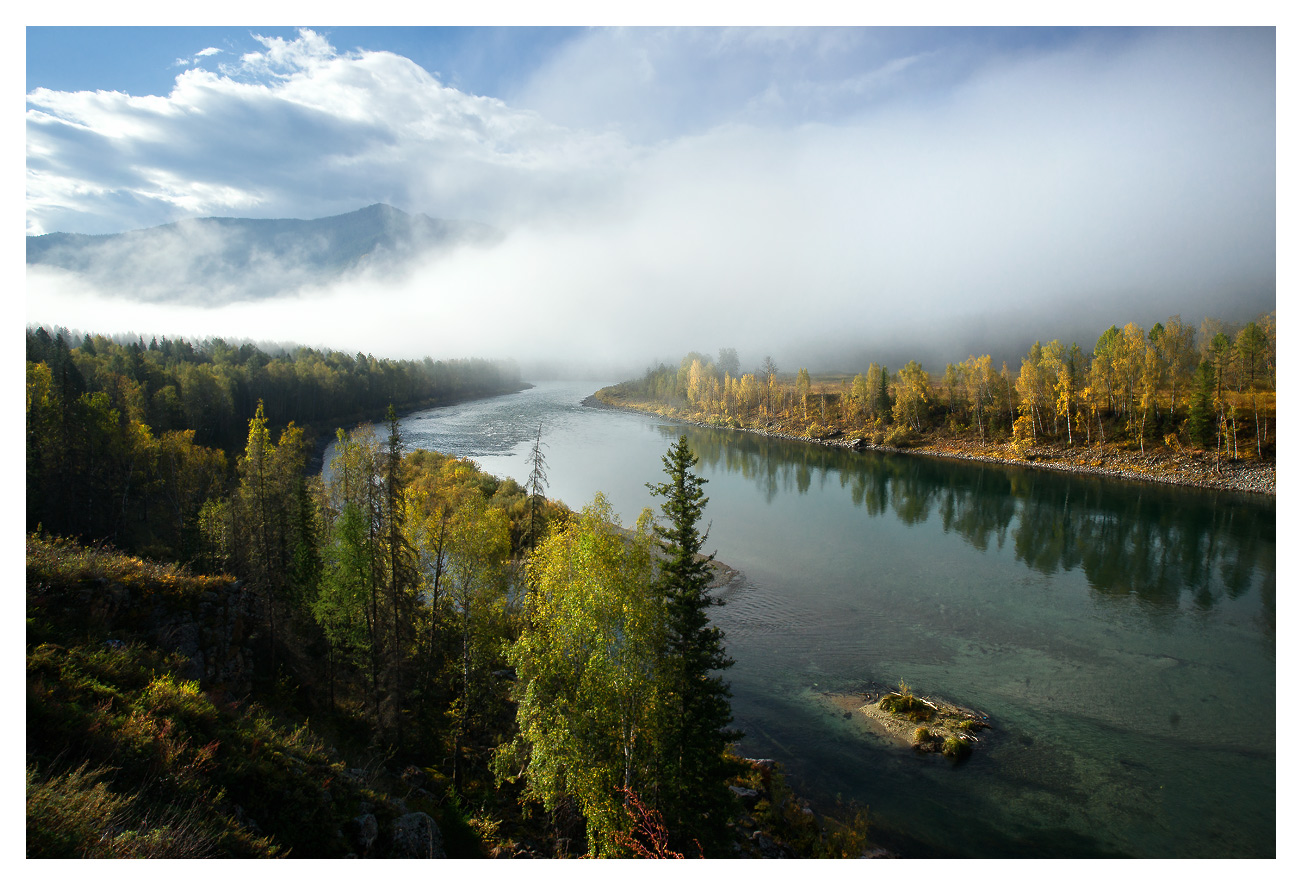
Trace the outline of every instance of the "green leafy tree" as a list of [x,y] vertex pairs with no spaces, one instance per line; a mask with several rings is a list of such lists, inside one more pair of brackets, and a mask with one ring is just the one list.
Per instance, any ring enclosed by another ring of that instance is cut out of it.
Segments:
[[926,405],[930,399],[930,375],[915,361],[911,360],[898,372],[893,409],[895,423],[907,423],[914,431],[922,432]]
[[381,663],[387,651],[384,640],[381,602],[385,573],[385,566],[382,548],[383,526],[383,489],[379,480],[383,455],[378,439],[369,428],[360,427],[350,433],[338,429],[331,483],[328,492],[328,506],[336,534],[340,529],[339,522],[351,507],[355,512],[357,534],[352,542],[356,548],[351,571],[363,594],[362,613],[366,629],[365,648],[369,673],[372,716],[378,726],[381,722],[381,692],[380,685]]
[[862,374],[856,374],[853,379],[850,391],[850,400],[853,405],[855,418],[862,422],[867,415],[869,398],[869,386],[867,377]]
[[506,601],[507,563],[510,551],[510,532],[508,519],[504,511],[491,505],[482,495],[472,492],[461,497],[456,503],[448,528],[447,543],[447,589],[460,632],[460,691],[450,715],[455,723],[453,762],[453,783],[458,789],[463,787],[468,740],[477,723],[487,711],[484,695],[486,678],[501,649],[502,637],[498,628]]
[[542,541],[530,559],[532,589],[524,609],[524,625],[507,658],[516,670],[517,738],[498,752],[493,766],[504,780],[525,779],[525,794],[553,813],[571,799],[585,818],[589,854],[600,856],[624,853],[621,838],[633,825],[627,792],[655,792],[663,686],[658,669],[664,643],[665,605],[653,588],[651,515],[645,510],[631,536],[624,535],[607,500],[599,493],[577,518]]
[[966,381],[967,395],[972,415],[983,442],[985,441],[989,420],[987,416],[995,398],[994,389],[997,382],[997,375],[991,367],[991,355],[985,355],[979,358],[970,355],[965,365],[966,369],[964,376]]
[[[1046,368],[1044,348],[1036,341],[1022,362],[1016,385],[1019,397],[1021,414],[1018,424],[1030,431],[1030,441],[1034,444],[1038,436],[1047,434],[1044,416],[1050,397],[1050,380],[1052,370]],[[1050,354],[1054,353],[1055,349],[1051,347]],[[1056,349],[1060,353],[1060,344]],[[1025,436],[1024,430],[1020,435]]]
[[947,363],[942,381],[942,385],[945,395],[948,416],[951,426],[956,426],[961,420],[963,410],[966,405],[966,366],[962,364]]

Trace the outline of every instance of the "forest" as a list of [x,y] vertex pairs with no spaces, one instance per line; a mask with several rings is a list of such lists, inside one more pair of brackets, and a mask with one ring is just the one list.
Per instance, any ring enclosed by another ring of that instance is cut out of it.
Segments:
[[295,427],[286,444],[310,457],[319,439],[333,438],[335,428],[382,418],[388,405],[404,411],[525,388],[515,367],[483,360],[398,361],[300,347],[288,353],[270,354],[248,342],[235,346],[217,338],[195,344],[183,339],[116,339],[87,333],[77,342],[64,330],[36,327],[26,334],[26,500],[28,525],[54,534],[108,542],[136,553],[188,562],[200,552],[199,509],[228,484],[259,402],[278,427]]
[[[734,755],[724,636],[709,621],[711,571],[698,525],[707,500],[684,439],[664,454],[660,515],[645,510],[627,530],[601,495],[577,513],[549,498],[540,428],[527,485],[486,475],[469,461],[430,451],[404,452],[396,407],[518,389],[518,377],[488,362],[398,363],[305,350],[273,357],[248,344],[122,341],[89,335],[73,348],[59,332],[29,331],[27,373],[27,849],[29,857],[517,857],[848,856],[863,851],[863,811],[814,817],[785,786],[780,770]],[[327,473],[313,468],[307,422],[319,428],[334,414],[362,415],[388,399],[383,439],[363,424],[335,430],[336,454]],[[243,441],[228,447],[236,422],[244,424]]]
[[676,368],[662,364],[647,369],[644,376],[599,392],[598,398],[611,405],[650,407],[675,416],[726,427],[767,428],[810,438],[859,437],[871,444],[906,448],[928,438],[945,437],[1012,444],[1017,450],[1044,444],[1073,447],[1107,444],[1140,449],[1191,447],[1229,459],[1273,459],[1275,439],[1276,329],[1273,311],[1239,327],[1208,317],[1196,328],[1175,315],[1145,331],[1134,323],[1104,330],[1090,351],[1054,340],[1033,343],[1018,367],[994,366],[990,354],[947,365],[935,376],[913,360],[894,372],[874,362],[861,374],[813,378],[807,368],[783,374],[770,357],[755,371],[742,373],[736,349],[723,347],[716,359],[690,352]]

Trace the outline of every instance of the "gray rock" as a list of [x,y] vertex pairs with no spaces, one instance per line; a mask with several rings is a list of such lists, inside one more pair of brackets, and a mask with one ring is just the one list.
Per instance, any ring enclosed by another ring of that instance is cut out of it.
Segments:
[[392,857],[404,859],[421,859],[446,858],[442,837],[436,822],[425,812],[414,812],[399,817],[394,823],[392,843]]
[[760,798],[759,793],[755,790],[750,788],[731,785],[730,788],[733,793],[742,800],[746,807],[753,808]]
[[419,788],[424,786],[428,781],[428,777],[421,769],[414,765],[409,765],[401,772],[400,777],[404,783],[413,788]]

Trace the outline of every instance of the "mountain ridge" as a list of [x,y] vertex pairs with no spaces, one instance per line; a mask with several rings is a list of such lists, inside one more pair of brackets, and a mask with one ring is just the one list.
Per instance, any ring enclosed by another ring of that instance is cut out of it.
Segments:
[[465,245],[488,245],[502,238],[497,230],[479,222],[433,218],[424,214],[410,214],[381,202],[351,212],[314,219],[266,219],[217,216],[182,220],[162,225],[111,234],[53,233],[27,236],[26,264],[56,267],[77,273],[103,286],[125,291],[142,300],[184,300],[187,292],[222,301],[270,297],[313,284],[327,283],[355,270],[398,271],[417,259]]

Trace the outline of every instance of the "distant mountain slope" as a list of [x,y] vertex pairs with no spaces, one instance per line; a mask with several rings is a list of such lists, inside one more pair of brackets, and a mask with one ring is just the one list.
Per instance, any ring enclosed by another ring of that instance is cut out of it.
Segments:
[[413,259],[460,245],[491,243],[501,236],[491,227],[473,222],[436,219],[422,214],[412,215],[385,204],[376,204],[350,213],[312,220],[210,217],[186,220],[157,227],[108,235],[57,233],[27,237],[27,264],[57,267],[83,274],[96,283],[145,300],[181,300],[226,301],[268,297],[293,291],[304,285],[326,282],[355,270],[397,271]]

